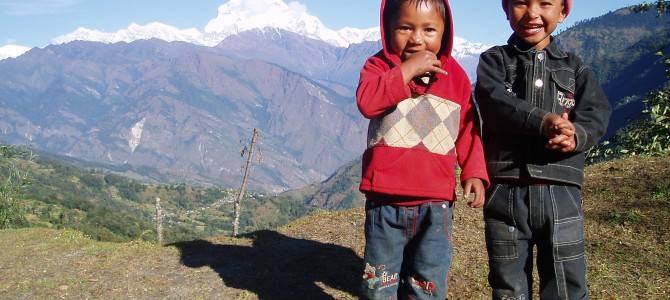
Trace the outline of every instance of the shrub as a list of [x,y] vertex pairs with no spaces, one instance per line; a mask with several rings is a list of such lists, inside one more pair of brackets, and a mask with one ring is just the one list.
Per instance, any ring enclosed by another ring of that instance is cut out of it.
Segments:
[[20,199],[25,189],[30,183],[30,173],[25,165],[34,159],[32,152],[23,147],[0,144],[0,229],[12,228],[25,226],[27,223],[25,218],[26,208]]

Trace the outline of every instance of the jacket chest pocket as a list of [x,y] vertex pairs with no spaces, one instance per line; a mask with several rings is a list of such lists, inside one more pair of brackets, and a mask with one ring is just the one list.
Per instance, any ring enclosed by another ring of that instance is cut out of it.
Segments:
[[569,113],[573,110],[576,104],[575,93],[575,81],[574,72],[571,70],[555,70],[550,73],[551,79],[553,83],[552,91],[546,96],[551,97],[550,101],[552,102],[552,109],[555,114]]

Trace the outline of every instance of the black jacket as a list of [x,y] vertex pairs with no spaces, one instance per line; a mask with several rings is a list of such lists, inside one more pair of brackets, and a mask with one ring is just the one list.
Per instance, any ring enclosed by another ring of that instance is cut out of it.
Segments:
[[[611,112],[611,107],[599,83],[590,69],[576,55],[562,51],[553,40],[544,50],[538,51],[512,35],[507,45],[494,47],[481,54],[477,72],[477,82],[475,90],[475,97],[481,112],[483,124],[483,140],[488,172],[492,182],[516,182],[531,183],[548,181],[582,186],[584,177],[585,151],[596,145],[606,130]],[[544,118],[551,113],[560,114],[567,112],[576,129],[576,150],[567,154],[544,148],[548,140],[541,133]]]

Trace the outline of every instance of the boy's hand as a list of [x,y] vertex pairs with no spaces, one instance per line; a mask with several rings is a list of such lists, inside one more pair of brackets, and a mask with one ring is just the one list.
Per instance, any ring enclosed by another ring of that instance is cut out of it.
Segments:
[[549,140],[545,147],[551,150],[555,150],[561,152],[569,152],[574,150],[576,146],[575,135],[575,128],[573,123],[568,120],[568,114],[563,112],[562,116],[555,114],[550,115],[544,120],[542,134],[549,139]]
[[403,75],[403,78],[406,84],[410,82],[414,78],[429,73],[437,73],[445,75],[448,73],[441,68],[441,62],[434,53],[426,50],[423,50],[412,54],[411,56],[401,63],[400,67]]
[[463,185],[463,195],[464,199],[468,200],[470,193],[474,193],[474,199],[466,204],[473,208],[479,208],[483,206],[485,197],[485,189],[482,180],[478,178],[469,178],[464,181],[462,185]]
[[566,153],[572,151],[576,148],[576,141],[574,135],[568,136],[563,135],[559,135],[548,142],[545,147],[546,149],[553,150]]
[[555,114],[551,114],[545,118],[542,127],[542,134],[549,139],[553,138],[560,135],[564,135],[569,136],[574,135],[575,129],[574,124],[568,120],[568,114],[564,112],[562,116]]

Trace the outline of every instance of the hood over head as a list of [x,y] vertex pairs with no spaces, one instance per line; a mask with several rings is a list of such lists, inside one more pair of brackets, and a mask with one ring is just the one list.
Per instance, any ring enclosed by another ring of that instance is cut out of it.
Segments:
[[[389,4],[400,2],[409,1],[415,2],[419,1],[423,2],[432,0],[381,0],[380,22],[380,26],[383,51],[386,58],[388,59],[396,65],[400,65],[402,61],[398,53],[393,53],[388,45],[389,39],[388,27],[392,24],[386,21],[385,15],[389,14],[386,9]],[[448,0],[443,0],[445,8],[445,30],[443,35],[441,48],[439,53],[439,57],[443,64],[451,57],[453,45],[453,38],[454,34],[453,27],[453,22],[451,10]]]
[[[567,16],[570,12],[572,4],[572,0],[564,0],[565,15]],[[506,14],[507,16],[508,14],[508,10],[507,8],[508,0],[502,0],[502,7]]]

